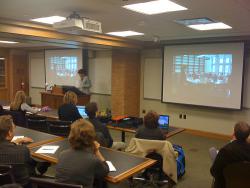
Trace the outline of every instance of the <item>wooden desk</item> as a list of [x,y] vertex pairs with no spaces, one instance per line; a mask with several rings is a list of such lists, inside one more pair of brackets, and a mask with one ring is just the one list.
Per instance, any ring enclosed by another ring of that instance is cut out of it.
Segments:
[[[63,103],[63,98],[64,94],[58,93],[42,92],[41,93],[41,100],[42,106],[49,106],[51,108],[58,109]],[[78,105],[86,105],[90,100],[90,95],[80,95],[82,96],[78,96]]]
[[32,138],[34,141],[34,142],[27,145],[28,148],[32,148],[38,146],[48,143],[58,141],[64,139],[64,138],[49,134],[41,132],[34,130],[29,129],[17,126],[15,130],[15,136],[23,136]]
[[[125,142],[125,133],[127,132],[134,133],[136,132],[136,128],[127,128],[111,125],[107,125],[108,128],[111,129],[119,131],[121,131],[121,141]],[[179,128],[171,126],[170,126],[167,133],[166,132],[166,137],[168,138],[185,130],[184,128]]]
[[[115,167],[116,167],[117,171],[113,172],[109,172],[108,177],[107,175],[106,180],[112,183],[117,183],[130,177],[135,174],[152,165],[157,161],[154,160],[140,157],[125,153],[125,152],[116,151],[111,149],[100,147],[100,151],[105,158],[107,160],[112,162]],[[31,152],[32,156],[53,163],[57,163],[58,161],[59,154],[64,150],[69,148],[70,147],[69,143],[67,139],[66,139],[64,140],[63,140],[47,144],[45,145],[58,145],[59,147],[55,154],[39,154],[35,153],[40,147],[41,146],[37,147],[31,149]]]
[[37,115],[47,117],[49,119],[58,120],[58,110],[56,109],[52,109],[49,111],[45,112],[39,111],[37,114]]

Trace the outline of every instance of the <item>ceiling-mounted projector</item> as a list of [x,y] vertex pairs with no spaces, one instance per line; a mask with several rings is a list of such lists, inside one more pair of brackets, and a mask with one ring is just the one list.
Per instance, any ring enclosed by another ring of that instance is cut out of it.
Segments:
[[80,15],[74,12],[74,13],[70,15],[67,19],[60,22],[55,22],[57,23],[53,24],[53,27],[59,31],[66,32],[71,32],[75,33],[82,30],[94,32],[102,33],[101,24],[101,22],[85,18],[80,17]]

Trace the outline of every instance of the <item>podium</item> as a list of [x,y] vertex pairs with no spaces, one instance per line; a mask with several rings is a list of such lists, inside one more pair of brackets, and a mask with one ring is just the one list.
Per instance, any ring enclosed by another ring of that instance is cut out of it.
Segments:
[[[54,86],[51,92],[41,92],[41,100],[42,106],[49,106],[50,108],[57,109],[63,104],[63,101],[64,93],[62,88],[57,86]],[[77,105],[85,105],[90,102],[90,95],[78,95],[78,100]]]

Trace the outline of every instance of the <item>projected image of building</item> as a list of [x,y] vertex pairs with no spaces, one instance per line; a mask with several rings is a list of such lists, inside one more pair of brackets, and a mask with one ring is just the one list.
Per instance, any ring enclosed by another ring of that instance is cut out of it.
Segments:
[[57,76],[62,77],[68,76],[71,77],[75,76],[77,73],[77,66],[78,58],[75,56],[54,56],[49,59],[50,63],[50,69],[55,72]]
[[197,55],[182,55],[174,56],[174,60],[173,71],[176,76],[181,78],[190,83],[199,84],[205,84],[209,83],[214,84],[224,84],[228,83],[228,78],[229,80],[232,73],[232,54],[199,54]]

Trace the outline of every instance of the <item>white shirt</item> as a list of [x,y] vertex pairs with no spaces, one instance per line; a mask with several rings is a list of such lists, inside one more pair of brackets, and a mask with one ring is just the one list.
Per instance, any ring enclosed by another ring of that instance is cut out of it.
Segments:
[[89,90],[91,86],[91,83],[88,77],[86,76],[84,76],[83,80],[80,79],[79,81],[78,79],[77,88],[85,94],[90,94],[90,91]]
[[30,107],[27,103],[22,103],[21,106],[21,110],[24,111],[30,112],[32,113],[36,113],[40,110],[38,108],[34,108]]

